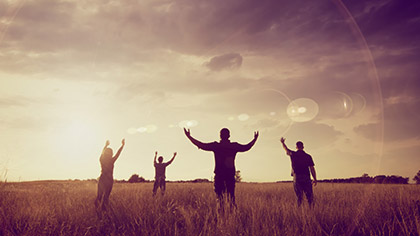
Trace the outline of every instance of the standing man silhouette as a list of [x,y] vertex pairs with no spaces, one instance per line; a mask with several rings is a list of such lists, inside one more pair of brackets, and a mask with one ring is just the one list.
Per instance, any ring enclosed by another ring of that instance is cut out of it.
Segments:
[[191,135],[190,130],[184,128],[185,134],[190,141],[200,149],[214,152],[215,163],[215,167],[214,171],[215,175],[214,180],[214,189],[221,207],[223,204],[223,194],[227,192],[229,196],[230,203],[234,206],[236,206],[235,201],[235,159],[237,152],[245,152],[251,149],[255,143],[259,135],[258,131],[254,132],[254,138],[252,141],[245,145],[240,144],[236,142],[232,142],[229,140],[230,136],[230,132],[227,128],[223,128],[220,132],[220,142],[203,143],[195,139]]
[[285,138],[282,137],[280,140],[286,152],[290,157],[292,165],[292,172],[294,183],[294,188],[297,198],[297,203],[299,207],[302,202],[302,193],[304,192],[310,206],[313,207],[313,195],[312,182],[310,177],[310,173],[312,174],[314,187],[317,183],[316,172],[314,167],[314,163],[311,156],[304,151],[304,144],[300,141],[296,142],[296,147],[297,151],[293,151],[288,148],[285,143]]
[[162,189],[161,190],[161,194],[164,195],[166,187],[166,178],[165,174],[166,170],[166,167],[172,163],[177,153],[175,151],[174,155],[171,160],[165,163],[163,163],[163,157],[161,156],[159,156],[158,161],[160,162],[156,162],[156,158],[158,153],[156,150],[154,159],[155,175],[155,180],[153,190],[153,195],[157,194],[156,193],[158,188]]
[[100,207],[101,210],[106,210],[109,202],[109,198],[113,185],[113,174],[114,164],[120,155],[123,148],[125,144],[125,139],[122,139],[122,144],[114,157],[113,154],[113,150],[107,146],[111,143],[107,140],[104,148],[100,157],[101,170],[101,174],[98,182],[98,186],[97,197],[95,203],[96,208]]

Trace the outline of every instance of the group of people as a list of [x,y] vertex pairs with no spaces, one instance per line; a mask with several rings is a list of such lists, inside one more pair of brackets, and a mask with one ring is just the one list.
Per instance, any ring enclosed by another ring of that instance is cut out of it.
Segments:
[[[219,142],[204,143],[192,137],[190,130],[184,128],[184,132],[187,138],[196,146],[200,149],[213,152],[215,160],[214,177],[214,191],[221,206],[224,201],[224,196],[228,194],[228,200],[232,206],[236,206],[235,199],[235,157],[238,152],[245,152],[251,149],[257,141],[259,135],[258,131],[254,132],[254,138],[247,144],[241,144],[230,141],[230,131],[226,128],[221,129]],[[296,151],[290,150],[285,143],[283,136],[280,140],[284,149],[291,160],[292,166],[292,173],[295,193],[296,193],[298,206],[302,205],[303,194],[304,192],[310,206],[314,206],[312,184],[315,186],[317,183],[316,173],[312,157],[303,150],[304,146],[300,140],[296,144]],[[124,138],[121,146],[114,156],[112,149],[108,147],[110,143],[107,140],[100,157],[101,171],[101,175],[98,182],[98,190],[95,205],[97,209],[105,210],[108,204],[113,184],[113,175],[114,163],[118,158],[125,144]],[[157,157],[158,152],[155,152],[154,162],[155,172],[155,180],[153,190],[153,195],[155,195],[159,187],[163,195],[165,191],[166,176],[165,175],[166,167],[174,161],[177,153],[175,152],[171,160],[165,163],[162,156]],[[313,181],[310,178],[312,173]]]

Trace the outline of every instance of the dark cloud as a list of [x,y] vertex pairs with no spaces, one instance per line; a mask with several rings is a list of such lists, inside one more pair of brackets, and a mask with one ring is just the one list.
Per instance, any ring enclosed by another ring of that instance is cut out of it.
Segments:
[[363,34],[366,38],[369,44],[374,45],[386,46],[388,48],[396,48],[418,46],[418,42],[420,41],[420,31],[417,29],[420,22],[419,16],[420,8],[420,3],[417,1],[411,1],[407,2],[395,0],[385,1],[370,1],[362,1],[358,2],[354,1],[345,1],[346,5],[352,13],[356,20]]
[[[334,53],[339,45],[349,41],[350,35],[340,14],[332,3],[291,3],[287,1],[231,1],[227,2],[185,1],[134,2],[126,3],[107,1],[89,2],[85,3],[60,1],[43,0],[41,1],[26,1],[10,26],[3,43],[5,56],[9,52],[22,52],[13,62],[20,62],[19,67],[26,68],[22,64],[40,64],[37,71],[43,71],[58,67],[64,68],[72,65],[68,62],[86,63],[93,60],[96,64],[104,63],[115,64],[129,64],[143,61],[142,53],[146,51],[168,49],[184,54],[205,55],[223,54],[227,51],[235,51],[239,53],[244,50],[258,54],[278,56],[280,54],[301,62],[310,63],[317,59],[320,53],[329,54]],[[28,55],[29,52],[38,54],[36,59]],[[63,58],[55,58],[58,52]],[[10,65],[4,64],[4,69]]]
[[241,55],[237,53],[230,53],[222,55],[211,58],[209,62],[205,63],[205,67],[206,66],[210,69],[216,71],[225,70],[238,69],[242,65],[242,61],[243,59]]
[[410,99],[410,98],[397,97],[393,100],[388,100],[389,104],[385,104],[384,111],[384,120],[370,123],[371,124],[360,125],[353,130],[363,136],[376,141],[380,141],[380,135],[383,128],[384,133],[384,141],[401,141],[414,138],[419,139],[420,137],[420,128],[417,124],[420,117],[419,111],[420,107],[420,99],[416,97]]

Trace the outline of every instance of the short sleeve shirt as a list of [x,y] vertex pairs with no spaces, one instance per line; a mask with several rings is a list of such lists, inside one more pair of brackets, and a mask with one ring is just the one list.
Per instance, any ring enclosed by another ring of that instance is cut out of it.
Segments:
[[214,152],[215,162],[215,166],[214,173],[216,174],[229,176],[234,175],[236,170],[235,167],[235,160],[237,152],[243,151],[243,145],[239,144],[235,142],[212,142],[214,143],[209,143],[206,149]]
[[296,175],[301,175],[310,176],[309,167],[314,165],[313,159],[312,159],[311,155],[308,154],[302,150],[297,150],[299,151],[291,151],[290,154],[292,165],[293,170]]
[[166,163],[158,163],[158,162],[154,164],[155,168],[155,178],[166,178],[165,174],[166,170],[166,167],[170,164]]

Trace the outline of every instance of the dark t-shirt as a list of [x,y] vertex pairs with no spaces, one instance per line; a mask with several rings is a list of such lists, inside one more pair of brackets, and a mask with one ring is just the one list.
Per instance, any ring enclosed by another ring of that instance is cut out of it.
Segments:
[[161,178],[165,179],[166,178],[165,174],[166,170],[166,167],[170,164],[168,163],[160,163],[156,162],[154,165],[155,169],[155,178],[157,179]]
[[311,156],[302,150],[297,150],[299,151],[290,151],[288,154],[290,155],[292,166],[293,171],[295,175],[298,175],[310,177],[310,173],[309,168],[310,166],[314,166],[314,163]]
[[237,152],[244,152],[249,150],[253,145],[243,145],[236,142],[225,141],[221,142],[217,142],[207,143],[199,146],[199,148],[208,151],[213,151],[215,159],[215,166],[214,173],[217,175],[230,176],[234,176],[236,171],[235,166],[235,159]]

